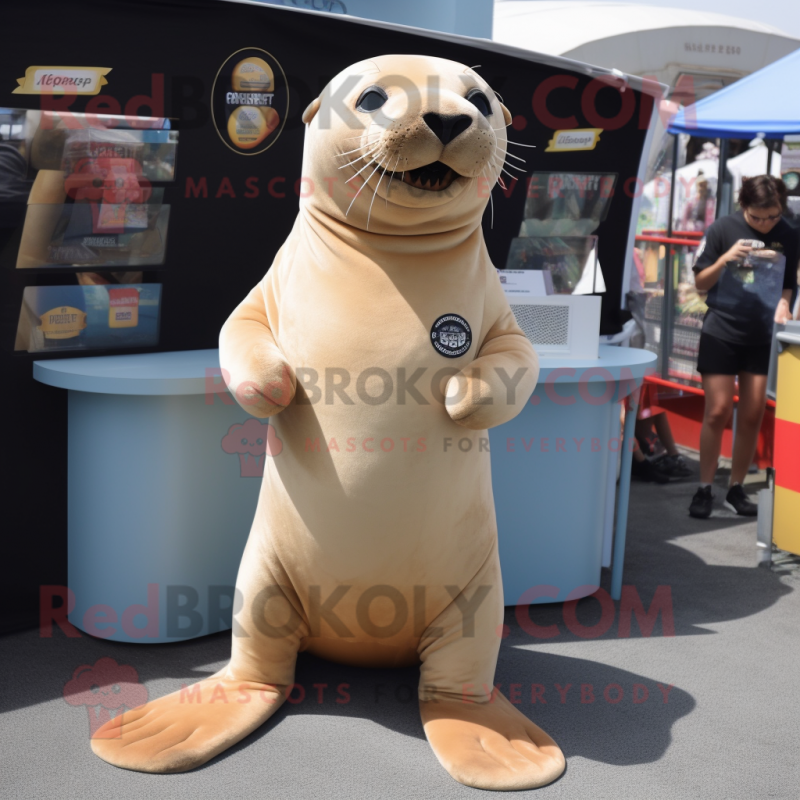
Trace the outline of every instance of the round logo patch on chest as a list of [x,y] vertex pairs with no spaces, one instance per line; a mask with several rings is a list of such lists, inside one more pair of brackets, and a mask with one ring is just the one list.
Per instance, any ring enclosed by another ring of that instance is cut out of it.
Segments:
[[447,314],[438,318],[434,323],[431,329],[431,341],[434,349],[442,355],[449,358],[459,357],[468,351],[471,345],[472,337],[470,325],[464,318],[456,314]]

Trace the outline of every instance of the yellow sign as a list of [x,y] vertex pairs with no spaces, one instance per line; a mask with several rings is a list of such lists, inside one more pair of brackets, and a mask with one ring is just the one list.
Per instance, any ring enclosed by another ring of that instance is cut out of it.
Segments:
[[262,58],[250,57],[239,62],[234,68],[232,76],[232,89],[237,92],[272,92],[275,87],[273,70]]
[[218,134],[228,148],[241,155],[256,155],[265,151],[275,142],[282,132],[289,109],[289,91],[287,78],[279,62],[267,51],[252,47],[241,49],[229,56],[217,72],[212,89],[212,117]]
[[63,339],[76,337],[87,327],[86,318],[86,313],[74,307],[57,307],[46,312],[41,316],[39,328],[46,339]]
[[554,136],[549,142],[545,152],[566,152],[592,150],[596,147],[603,129],[595,128],[587,128],[585,129],[559,130],[555,131]]
[[228,133],[231,139],[240,149],[251,149],[257,146],[273,132],[279,125],[280,119],[275,109],[267,107],[263,108],[240,106],[233,111],[228,122]]
[[134,288],[109,288],[109,328],[116,328],[137,327],[138,323],[139,292]]
[[100,92],[101,87],[108,83],[104,76],[110,72],[112,68],[89,67],[37,66],[27,67],[25,77],[16,79],[19,85],[12,93],[25,94],[58,94],[96,95]]

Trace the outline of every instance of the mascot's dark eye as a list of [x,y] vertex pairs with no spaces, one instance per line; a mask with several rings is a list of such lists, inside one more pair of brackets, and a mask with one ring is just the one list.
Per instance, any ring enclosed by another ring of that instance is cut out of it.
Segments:
[[389,97],[383,89],[373,86],[364,90],[357,101],[356,110],[363,112],[372,112],[382,107]]
[[466,99],[471,103],[486,117],[491,116],[492,112],[490,101],[482,91],[476,89],[471,91],[467,96]]

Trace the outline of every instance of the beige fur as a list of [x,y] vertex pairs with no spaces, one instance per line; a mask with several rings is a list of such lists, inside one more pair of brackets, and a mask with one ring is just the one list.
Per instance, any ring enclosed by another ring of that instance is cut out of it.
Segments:
[[[516,324],[484,244],[480,222],[505,154],[508,113],[478,74],[455,62],[415,56],[386,56],[356,65],[337,76],[308,109],[303,174],[316,190],[301,201],[297,222],[266,276],[233,313],[220,334],[220,357],[230,388],[251,414],[270,418],[284,449],[267,463],[258,509],[236,582],[245,604],[237,619],[230,665],[200,687],[205,699],[219,683],[269,698],[272,702],[184,705],[176,692],[108,724],[92,745],[97,755],[118,766],[152,772],[182,771],[198,766],[248,734],[276,710],[294,680],[296,653],[303,650],[346,663],[376,666],[421,663],[420,708],[426,733],[438,759],[457,781],[487,789],[531,788],[551,782],[564,770],[564,759],[556,744],[503,697],[490,697],[504,611],[486,429],[512,419],[531,395],[539,372],[535,352]],[[431,346],[431,326],[444,314],[458,314],[472,326],[472,346],[459,358],[446,358]],[[439,160],[459,174],[447,189],[432,191],[410,187],[402,174]],[[470,116],[469,127],[444,145],[422,117],[429,113]],[[354,110],[362,90],[382,85],[389,98],[380,109],[367,113]],[[492,102],[487,118],[464,96],[476,87]],[[399,398],[398,382],[423,369],[414,394]],[[332,369],[340,382],[349,376],[350,405],[332,390]],[[375,369],[389,374],[394,389],[384,403],[369,402],[387,386]],[[512,398],[500,376],[522,375]],[[317,401],[308,370],[316,370],[320,397]],[[255,601],[264,590],[271,598],[266,605]],[[346,109],[344,121],[336,112],[338,102]]]

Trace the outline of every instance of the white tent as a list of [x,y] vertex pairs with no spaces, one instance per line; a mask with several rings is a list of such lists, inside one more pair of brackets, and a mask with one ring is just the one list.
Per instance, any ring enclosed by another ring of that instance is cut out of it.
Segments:
[[[697,180],[701,175],[708,181],[712,196],[716,194],[719,165],[718,160],[703,158],[687,164],[676,171],[675,218],[678,224],[682,218],[686,203],[694,196]],[[670,188],[670,176],[667,174],[645,184],[642,194],[641,211],[648,220],[646,228],[666,228],[667,224]],[[741,187],[742,177],[750,177],[767,173],[767,149],[762,140],[754,140],[748,150],[727,161],[727,171],[731,175],[732,195],[735,200]],[[781,154],[773,153],[770,173],[780,178]]]
[[[738,196],[738,192],[741,187],[742,178],[765,174],[767,170],[768,156],[767,148],[762,140],[757,139],[751,142],[749,149],[737,156],[727,161],[727,169],[732,177],[732,195],[734,199]],[[770,173],[779,178],[781,174],[781,154],[773,152]]]
[[673,87],[681,75],[692,76],[697,99],[771,63],[800,47],[800,41],[775,27],[749,20],[696,10],[650,6],[599,0],[495,0],[493,40],[538,52],[566,57],[640,76],[650,76]]

